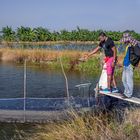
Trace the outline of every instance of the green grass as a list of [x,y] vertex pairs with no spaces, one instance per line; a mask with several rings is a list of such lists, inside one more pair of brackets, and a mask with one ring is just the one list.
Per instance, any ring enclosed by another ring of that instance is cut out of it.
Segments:
[[[62,61],[64,68],[66,72],[71,71],[77,71],[87,75],[87,76],[100,75],[102,70],[102,67],[100,57],[94,57],[85,62],[81,62],[75,65],[74,66],[72,70],[71,68],[71,64],[72,58],[68,57],[64,57],[66,56],[62,57]],[[54,69],[61,70],[61,67],[59,59],[58,60],[53,62],[47,63],[45,65],[42,63],[43,64],[38,63],[34,63],[34,64],[39,65],[43,67],[45,67],[45,66],[49,68],[50,69]],[[140,79],[140,69],[139,67],[134,70],[134,77],[135,81],[139,81]],[[116,67],[115,72],[115,76],[119,77],[123,76],[122,75],[123,68],[122,67],[120,68],[121,67]]]

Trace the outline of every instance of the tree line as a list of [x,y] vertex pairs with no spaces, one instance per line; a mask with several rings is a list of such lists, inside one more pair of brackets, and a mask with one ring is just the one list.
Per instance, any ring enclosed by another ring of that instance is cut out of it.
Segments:
[[[3,41],[9,41],[7,42],[14,41],[28,41],[32,42],[47,41],[96,41],[98,40],[98,36],[101,31],[103,31],[104,30],[96,30],[92,31],[87,29],[82,29],[78,27],[74,30],[70,31],[64,29],[59,31],[54,31],[52,32],[47,29],[48,28],[38,27],[37,28],[23,27],[24,26],[19,27],[15,30],[8,26],[4,27],[3,27],[0,32],[0,40]],[[115,41],[119,41],[121,39],[123,32],[118,31],[104,31],[104,32]],[[131,33],[134,38],[140,41],[140,34],[133,31],[127,30],[127,32]]]

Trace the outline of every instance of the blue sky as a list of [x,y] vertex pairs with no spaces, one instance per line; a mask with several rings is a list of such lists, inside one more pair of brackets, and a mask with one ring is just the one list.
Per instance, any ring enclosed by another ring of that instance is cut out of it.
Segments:
[[4,26],[11,26],[14,28],[21,26],[25,26],[34,27],[42,26],[47,28],[51,30],[51,31],[55,30],[66,29],[70,30],[74,29],[78,26],[82,28],[86,28],[92,30],[102,29],[107,30],[114,30],[119,31],[117,30],[123,31],[127,29],[131,30],[135,30],[135,31],[140,33],[140,0],[0,0],[0,29]]

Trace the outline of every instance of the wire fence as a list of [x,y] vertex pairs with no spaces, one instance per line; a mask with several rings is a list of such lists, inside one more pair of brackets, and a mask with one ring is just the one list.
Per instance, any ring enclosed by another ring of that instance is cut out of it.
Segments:
[[[29,87],[28,83],[30,82],[30,86],[31,84],[34,88],[36,85],[32,85],[32,81],[28,81],[31,77],[27,64],[27,61],[25,60],[23,65],[18,66],[22,69],[22,71],[19,75],[19,77],[24,77],[20,79],[24,81],[23,82],[19,84],[22,85],[23,83],[23,87],[21,91],[20,92],[20,96],[15,97],[12,95],[14,97],[10,97],[10,95],[8,97],[4,98],[3,99],[1,94],[0,103],[0,107],[1,113],[4,113],[4,114],[0,116],[4,116],[5,115],[6,118],[8,116],[7,114],[6,116],[5,111],[9,111],[9,114],[11,114],[11,111],[15,111],[17,112],[13,115],[18,114],[17,111],[22,112],[19,114],[21,114],[23,122],[27,121],[26,114],[27,116],[27,112],[38,111],[38,112],[43,111],[41,112],[48,111],[62,111],[67,109],[71,107],[76,108],[80,108],[87,107],[91,106],[92,103],[95,103],[95,99],[90,97],[89,92],[89,88],[91,83],[81,84],[78,85],[73,87],[76,91],[79,96],[73,96],[68,92],[67,94],[67,90],[72,90],[70,89],[66,89],[66,92],[64,89],[64,93],[59,98],[57,94],[57,97],[53,97],[53,94],[49,96],[44,97],[43,95],[43,91],[45,93],[47,89],[47,85],[46,84],[45,90],[43,90],[42,94],[39,98],[39,94],[41,93],[36,93],[40,91],[39,90],[35,93],[32,94],[35,96],[30,96],[30,92],[28,91]],[[12,79],[14,80],[10,83],[14,86],[15,86],[15,79]],[[61,83],[61,86],[63,82],[63,88],[65,88],[65,83],[64,79]],[[44,80],[37,77],[36,78],[36,80],[39,81]],[[52,88],[51,86],[52,90],[56,86],[55,83]],[[54,79],[55,81],[53,82],[57,82],[57,80],[55,80],[56,76]],[[8,117],[12,118],[14,116],[10,116]],[[45,85],[45,80],[44,82],[44,87]],[[12,75],[15,76],[16,76],[16,74]],[[60,84],[58,87],[55,88],[59,88]],[[44,76],[44,75],[42,77],[46,78]],[[31,66],[28,67],[31,68]],[[36,74],[34,75],[35,77],[36,75]]]

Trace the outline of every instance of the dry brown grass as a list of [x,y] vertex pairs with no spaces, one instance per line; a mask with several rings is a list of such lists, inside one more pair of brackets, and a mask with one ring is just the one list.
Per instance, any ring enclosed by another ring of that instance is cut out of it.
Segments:
[[38,132],[29,139],[32,140],[80,140],[139,140],[140,138],[140,110],[138,109],[136,110],[130,111],[126,111],[124,119],[121,124],[119,121],[118,123],[115,119],[114,120],[115,116],[111,117],[106,114],[101,114],[97,116],[89,114],[88,115],[80,116],[75,113],[72,113],[73,119],[69,121],[65,121],[60,123],[53,123],[53,122],[49,124],[41,126],[40,124],[38,127]]
[[[82,112],[78,114],[74,111],[69,111],[69,119],[67,120],[55,121],[49,122],[45,124],[27,123],[23,124],[5,123],[1,123],[0,126],[0,139],[5,140],[139,140],[140,138],[140,109],[138,108],[134,108],[131,110],[126,109],[124,112],[122,110],[120,111],[117,110],[112,112]],[[123,117],[118,117],[121,112]]]
[[71,59],[79,57],[83,55],[83,52],[75,51],[55,51],[40,49],[15,49],[5,48],[1,48],[0,50],[0,54],[1,60],[6,61],[22,61],[26,58],[29,61],[33,62],[48,61],[53,61],[58,59],[58,56],[61,56],[67,58],[73,58]]
[[[71,51],[67,50],[59,51],[52,50],[38,49],[25,49],[17,48],[19,49],[14,48],[14,49],[7,47],[9,48],[0,48],[0,56],[1,60],[8,61],[17,61],[24,60],[25,58],[32,62],[37,61],[39,62],[40,61],[55,60],[60,56],[73,59],[78,58],[79,58],[85,54],[86,53],[88,52],[76,51]],[[119,64],[121,64],[123,59],[124,55],[119,55],[118,60]],[[99,55],[97,54],[93,56],[95,56],[95,57]]]

